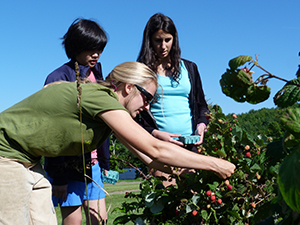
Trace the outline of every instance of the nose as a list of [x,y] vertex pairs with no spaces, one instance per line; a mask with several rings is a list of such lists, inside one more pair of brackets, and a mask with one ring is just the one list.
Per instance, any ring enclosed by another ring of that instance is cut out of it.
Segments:
[[166,42],[164,41],[162,41],[161,45],[162,49],[165,49],[166,47]]
[[146,103],[145,104],[143,108],[148,111],[150,110],[150,104]]
[[97,58],[100,57],[101,53],[100,51],[97,51],[93,53],[92,56],[93,58]]

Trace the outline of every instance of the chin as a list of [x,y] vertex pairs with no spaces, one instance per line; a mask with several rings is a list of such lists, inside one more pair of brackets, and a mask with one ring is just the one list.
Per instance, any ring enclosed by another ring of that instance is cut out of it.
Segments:
[[131,113],[131,117],[134,118],[136,117],[138,113]]

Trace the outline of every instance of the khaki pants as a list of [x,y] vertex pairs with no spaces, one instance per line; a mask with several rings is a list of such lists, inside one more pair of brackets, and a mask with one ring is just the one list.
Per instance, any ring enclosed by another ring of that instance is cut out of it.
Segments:
[[22,163],[6,158],[0,157],[0,224],[7,225],[17,224],[24,225],[57,225],[56,216],[51,197],[52,196],[51,189],[51,185],[47,179],[40,163],[35,165]]

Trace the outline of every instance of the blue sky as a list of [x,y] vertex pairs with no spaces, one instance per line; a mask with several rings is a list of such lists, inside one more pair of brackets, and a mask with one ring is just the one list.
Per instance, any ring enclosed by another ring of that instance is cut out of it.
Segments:
[[[300,22],[299,17],[300,1],[258,0],[247,1],[241,0],[205,0],[110,0],[106,1],[96,0],[53,0],[49,1],[31,0],[8,1],[0,0],[1,4],[0,11],[0,63],[1,69],[0,100],[0,112],[11,106],[42,88],[46,76],[55,69],[68,61],[61,43],[61,38],[65,33],[72,22],[79,17],[96,20],[106,31],[110,37],[108,43],[100,58],[105,76],[117,65],[126,61],[135,61],[140,49],[143,31],[147,21],[153,14],[160,12],[172,18],[178,30],[182,57],[195,62],[200,72],[204,90],[208,103],[220,105],[225,113],[245,113],[252,109],[269,108],[275,107],[272,97],[285,84],[280,80],[272,80],[268,83],[272,90],[270,99],[257,105],[236,102],[222,93],[219,81],[228,66],[228,61],[232,58],[241,55],[259,56],[259,64],[272,73],[288,80],[293,79],[300,63],[300,58],[297,54],[300,50]],[[263,73],[259,70],[255,70],[254,78]]]

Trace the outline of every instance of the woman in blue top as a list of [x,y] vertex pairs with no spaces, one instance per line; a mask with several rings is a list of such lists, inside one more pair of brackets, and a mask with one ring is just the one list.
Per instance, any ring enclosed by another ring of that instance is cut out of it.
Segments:
[[197,153],[197,146],[202,143],[205,130],[208,123],[206,116],[209,112],[207,104],[205,100],[200,77],[196,64],[190,61],[181,58],[181,51],[179,46],[177,30],[172,20],[163,14],[157,13],[150,18],[144,30],[142,46],[137,60],[149,66],[158,76],[159,88],[156,90],[161,97],[157,102],[151,104],[151,111],[156,121],[151,120],[151,117],[144,112],[142,116],[142,124],[154,137],[180,145],[184,145],[182,143],[173,139],[173,137],[178,137],[181,135],[191,135],[196,134],[200,136],[199,141],[194,144],[185,147]]

